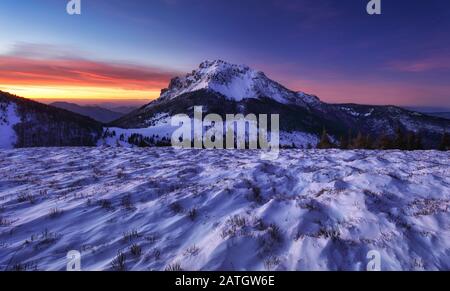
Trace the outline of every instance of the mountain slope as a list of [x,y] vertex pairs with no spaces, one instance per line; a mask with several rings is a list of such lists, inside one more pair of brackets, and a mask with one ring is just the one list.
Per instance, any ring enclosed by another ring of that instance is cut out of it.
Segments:
[[124,113],[116,112],[112,111],[108,109],[97,106],[81,106],[77,104],[65,102],[56,102],[49,104],[52,106],[63,109],[82,115],[89,117],[97,121],[104,123],[108,123],[118,119],[124,115]]
[[[306,142],[296,139],[298,144],[292,141],[293,136],[313,135],[317,142],[324,127],[336,140],[352,132],[355,136],[358,132],[376,137],[383,134],[392,135],[399,129],[423,134],[424,143],[428,147],[436,147],[444,131],[450,128],[450,121],[399,108],[394,106],[377,106],[350,104],[328,104],[320,101],[316,96],[290,90],[274,81],[270,80],[264,73],[255,71],[246,66],[234,65],[219,60],[203,62],[197,69],[183,77],[177,77],[171,80],[168,88],[163,90],[159,98],[147,105],[111,123],[113,127],[133,129],[151,128],[156,125],[161,126],[170,122],[169,118],[161,119],[161,116],[171,116],[178,113],[193,115],[193,106],[204,106],[204,114],[215,113],[223,117],[227,114],[249,113],[260,114],[280,114],[281,143],[304,146]],[[171,133],[166,132],[166,138]],[[308,138],[308,144],[312,139]]]
[[[20,122],[20,118],[17,114],[17,107],[14,103],[1,102],[1,99],[0,100],[0,148],[13,148],[17,140],[15,132],[13,128]],[[1,92],[0,97],[1,98]]]
[[43,104],[0,91],[0,128],[2,136],[0,147],[6,148],[15,147],[41,147],[64,146],[92,146],[96,145],[97,141],[101,136],[103,129],[101,124],[89,118],[68,111]]

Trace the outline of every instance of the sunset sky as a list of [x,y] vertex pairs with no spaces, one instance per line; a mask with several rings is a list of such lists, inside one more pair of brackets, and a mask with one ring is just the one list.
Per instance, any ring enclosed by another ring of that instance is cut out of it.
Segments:
[[189,72],[205,59],[221,59],[234,63],[245,64],[262,71],[289,88],[318,95],[322,100],[335,103],[348,102],[372,104],[386,104],[450,108],[450,0],[382,0],[382,16],[368,16],[365,7],[368,0],[114,0],[82,0],[82,16],[69,16],[64,9],[68,0],[0,0],[0,90],[31,98],[81,101],[141,99],[145,102],[158,97],[161,89],[166,87],[171,77]]

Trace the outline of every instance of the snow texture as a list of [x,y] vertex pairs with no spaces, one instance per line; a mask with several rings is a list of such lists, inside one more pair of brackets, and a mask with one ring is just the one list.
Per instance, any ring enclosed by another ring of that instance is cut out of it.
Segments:
[[396,151],[282,150],[279,159],[270,163],[259,159],[258,151],[176,150],[169,148],[146,148],[97,147],[93,148],[43,148],[0,151],[0,269],[65,270],[67,262],[66,255],[69,250],[81,251],[81,266],[83,270],[160,270],[181,268],[185,270],[366,270],[368,251],[375,250],[381,253],[381,270],[450,270],[450,153],[431,151],[407,152]]

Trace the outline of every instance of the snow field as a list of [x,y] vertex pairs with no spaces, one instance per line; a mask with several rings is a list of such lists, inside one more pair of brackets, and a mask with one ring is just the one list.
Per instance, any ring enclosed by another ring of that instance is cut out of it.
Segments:
[[66,255],[69,250],[80,250],[82,270],[164,270],[168,269],[199,270],[366,270],[368,251],[375,250],[381,254],[382,270],[450,270],[450,264],[450,153],[430,151],[408,152],[395,151],[281,150],[279,160],[271,162],[259,160],[259,151],[215,150],[175,150],[171,148],[146,148],[97,147],[93,148],[43,148],[0,151],[0,269],[45,270],[65,270],[67,262]]

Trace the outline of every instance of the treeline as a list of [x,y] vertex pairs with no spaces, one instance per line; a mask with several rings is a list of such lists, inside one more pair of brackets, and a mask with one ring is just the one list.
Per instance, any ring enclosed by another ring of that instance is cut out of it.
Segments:
[[[392,150],[396,149],[409,151],[416,150],[425,150],[422,140],[422,133],[407,132],[397,129],[394,135],[383,134],[375,138],[370,135],[366,135],[359,133],[354,137],[350,132],[347,136],[343,136],[337,141],[333,141],[324,128],[320,141],[317,146],[318,149],[335,149],[350,150],[355,149],[378,150]],[[118,140],[139,147],[164,147],[171,146],[171,140],[166,137],[161,137],[158,135],[153,135],[149,137],[134,133],[127,137],[123,134],[120,135]],[[442,151],[446,151],[450,150],[450,135],[445,131],[441,139],[438,149]],[[116,132],[107,130],[103,135],[103,138],[111,138],[116,137]],[[294,143],[292,146],[282,146],[288,149],[297,148]],[[312,149],[313,147],[310,143],[305,149]],[[249,148],[248,141],[246,141],[245,148]],[[235,148],[237,148],[236,140],[235,142]]]
[[[424,150],[425,148],[422,141],[422,136],[420,132],[418,133],[406,131],[399,129],[396,130],[395,135],[392,136],[385,134],[375,137],[369,135],[365,135],[360,132],[355,137],[350,133],[346,136],[342,136],[338,142],[333,142],[325,129],[324,129],[322,133],[321,139],[317,146],[318,149],[332,149],[332,148],[345,150],[356,149],[379,150],[394,150],[394,149],[410,151],[415,150]],[[450,136],[446,131],[442,137],[438,149],[444,151],[450,150]]]
[[[119,141],[129,143],[127,144],[133,145],[139,147],[165,147],[171,145],[171,140],[165,136],[161,137],[155,134],[150,137],[144,136],[141,134],[134,133],[127,137],[123,134],[120,135],[117,142],[117,145],[120,146]],[[116,131],[109,131],[109,129],[103,133],[103,139],[109,138],[113,138],[117,136]]]
[[[135,134],[131,134],[128,138],[128,143],[139,147],[166,147],[171,145],[171,141],[169,138],[165,137],[160,138],[159,135],[153,135],[150,137],[144,137],[143,135],[134,133]],[[123,142],[125,138],[122,134],[119,139]]]

